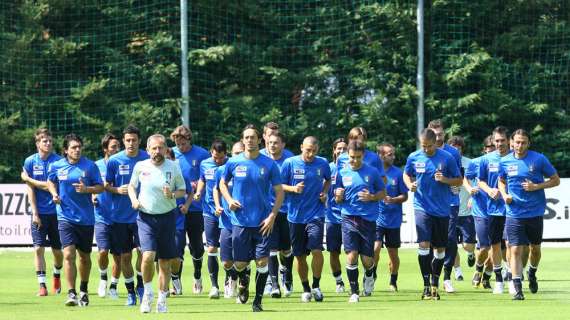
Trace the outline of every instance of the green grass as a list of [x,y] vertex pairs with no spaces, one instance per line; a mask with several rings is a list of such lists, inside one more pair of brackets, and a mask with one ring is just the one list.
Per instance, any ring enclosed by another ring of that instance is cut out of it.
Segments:
[[265,313],[257,314],[251,313],[251,305],[237,305],[233,299],[208,300],[207,295],[209,288],[208,272],[204,269],[205,293],[198,296],[191,294],[191,267],[185,266],[183,280],[185,295],[168,299],[169,315],[141,315],[137,308],[124,307],[125,291],[122,280],[120,284],[120,300],[101,299],[95,294],[98,281],[96,263],[91,272],[91,304],[86,308],[70,308],[63,305],[65,295],[36,297],[37,284],[33,267],[33,255],[31,251],[0,251],[0,319],[93,319],[106,320],[143,318],[196,319],[285,319],[290,320],[313,319],[471,319],[570,319],[570,280],[569,263],[570,249],[560,248],[548,248],[543,250],[543,257],[538,274],[540,290],[538,294],[530,294],[525,286],[526,301],[511,301],[509,294],[496,296],[487,291],[471,288],[469,280],[474,270],[463,265],[466,281],[454,282],[458,292],[454,294],[442,294],[441,301],[420,301],[421,282],[417,262],[416,249],[402,249],[398,293],[390,293],[387,289],[389,277],[386,270],[386,256],[383,252],[376,289],[372,297],[363,297],[359,304],[347,304],[348,296],[334,293],[334,281],[326,264],[321,283],[326,298],[323,303],[300,303],[300,285],[296,276],[295,291],[293,297],[278,299],[264,298]]

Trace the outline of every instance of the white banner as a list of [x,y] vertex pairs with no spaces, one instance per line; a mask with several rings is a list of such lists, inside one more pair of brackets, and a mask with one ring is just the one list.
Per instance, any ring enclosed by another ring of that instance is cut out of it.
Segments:
[[[19,245],[32,245],[30,230],[31,212],[24,184],[0,184],[0,246]],[[563,178],[559,187],[546,190],[547,204],[544,223],[544,239],[570,239],[570,198],[566,195],[570,195],[570,178]],[[404,212],[403,223],[401,229],[401,238],[403,242],[416,242],[416,236],[413,209],[413,193],[410,193],[408,201],[404,205]]]

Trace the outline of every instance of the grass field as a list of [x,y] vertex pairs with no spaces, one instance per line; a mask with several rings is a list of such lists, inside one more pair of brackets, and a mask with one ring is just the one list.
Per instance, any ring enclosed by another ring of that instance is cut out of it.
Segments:
[[[474,270],[464,265],[465,282],[454,282],[458,292],[453,294],[442,293],[441,301],[420,301],[421,280],[418,271],[416,249],[402,249],[398,293],[390,293],[387,289],[389,277],[386,270],[386,257],[383,252],[376,289],[372,297],[362,297],[359,304],[347,304],[348,296],[334,293],[334,281],[326,264],[321,283],[326,299],[321,303],[313,302],[306,304],[300,302],[300,284],[295,277],[295,292],[292,297],[279,299],[264,298],[265,312],[257,314],[251,313],[251,305],[237,305],[233,299],[208,300],[209,283],[208,272],[204,269],[205,293],[198,296],[191,294],[191,267],[185,267],[183,279],[185,295],[168,299],[169,313],[163,315],[151,314],[142,316],[137,308],[124,307],[125,291],[122,280],[119,287],[121,298],[117,300],[103,299],[96,296],[98,274],[95,262],[92,269],[90,287],[91,304],[86,308],[70,308],[63,305],[65,295],[36,297],[37,284],[33,267],[33,255],[31,251],[0,250],[0,319],[92,319],[107,320],[144,318],[193,319],[285,319],[290,320],[313,319],[460,319],[570,319],[570,248],[545,248],[538,274],[539,282],[539,294],[530,294],[525,283],[525,301],[512,301],[508,294],[497,296],[481,289],[472,289],[469,280]],[[52,286],[50,276],[48,286]]]

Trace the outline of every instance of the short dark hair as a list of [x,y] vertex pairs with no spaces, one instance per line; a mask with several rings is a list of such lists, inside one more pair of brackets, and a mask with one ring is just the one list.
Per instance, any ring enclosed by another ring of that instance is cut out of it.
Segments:
[[243,138],[243,134],[246,130],[250,129],[254,130],[258,138],[260,138],[260,136],[259,132],[256,127],[252,124],[247,124],[242,131],[242,136]]
[[140,130],[135,126],[132,124],[130,124],[123,130],[122,135],[123,133],[123,137],[127,134],[136,134],[139,139],[141,138]]
[[419,136],[420,139],[425,139],[436,142],[436,135],[434,131],[430,128],[426,128],[422,130]]
[[348,150],[349,152],[351,150],[357,152],[364,152],[365,150],[365,144],[362,142],[357,140],[353,140],[349,142],[347,151]]
[[440,119],[434,119],[428,123],[428,127],[429,129],[444,128],[444,124],[442,120]]
[[52,135],[49,129],[45,128],[38,128],[35,132],[35,141],[38,142],[44,137],[52,137]]
[[347,138],[350,142],[350,140],[358,139],[359,136],[362,136],[363,140],[367,140],[367,134],[366,130],[362,127],[353,127],[349,132]]
[[465,146],[465,142],[463,137],[461,136],[453,136],[448,139],[447,144],[454,146],[459,146],[462,148],[466,147]]
[[529,134],[526,130],[522,129],[518,129],[514,131],[511,136],[511,139],[515,139],[513,138],[517,135],[521,135],[527,137],[529,141],[529,143],[531,139]]
[[226,142],[220,139],[215,139],[212,144],[210,149],[219,153],[227,153],[227,146]]
[[67,150],[71,141],[75,141],[79,142],[83,147],[83,142],[82,138],[78,135],[74,133],[70,133],[65,136],[63,142],[63,149],[66,150]]
[[505,135],[503,136],[508,137],[508,129],[504,126],[498,126],[492,131],[492,135],[498,134]]
[[383,142],[379,144],[376,147],[377,152],[379,152],[383,149],[381,148],[388,147],[392,149],[395,149],[395,147],[391,144],[387,142]]
[[267,137],[269,140],[269,137],[274,136],[278,137],[281,141],[283,143],[285,143],[286,142],[284,134],[282,134],[282,133],[278,131],[279,132],[273,132]]
[[103,150],[107,149],[109,144],[111,140],[115,140],[120,141],[120,139],[112,133],[109,133],[105,134],[101,141],[101,147]]
[[266,123],[263,128],[263,132],[265,135],[265,131],[268,129],[275,130],[279,130],[280,128],[279,124],[276,123],[271,121]]

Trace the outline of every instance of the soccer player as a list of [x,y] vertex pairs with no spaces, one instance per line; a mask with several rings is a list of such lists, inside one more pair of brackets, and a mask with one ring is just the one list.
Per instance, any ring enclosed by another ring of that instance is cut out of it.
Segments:
[[202,198],[202,203],[204,218],[204,225],[208,254],[208,259],[207,264],[212,286],[209,295],[209,299],[218,299],[219,295],[218,274],[219,270],[218,257],[218,249],[220,246],[220,236],[219,219],[216,213],[216,208],[213,197],[213,191],[215,187],[215,173],[218,167],[224,164],[227,160],[227,145],[223,140],[215,139],[210,148],[211,157],[203,161],[200,166],[200,177],[194,197],[194,200],[198,201]]
[[[105,191],[92,197],[94,206],[95,222],[94,230],[96,243],[98,248],[98,263],[100,276],[100,280],[98,290],[98,297],[105,297],[107,294],[107,285],[108,277],[107,270],[109,263],[109,253],[112,248],[112,193]],[[120,151],[120,142],[119,138],[109,132],[102,138],[101,145],[104,157],[95,162],[101,175],[102,181],[105,181],[109,157]],[[109,297],[113,299],[118,299],[117,286],[120,275],[120,255],[112,253],[114,264],[112,270],[112,277],[109,289]]]
[[[261,149],[260,153],[267,156],[270,156],[269,143],[269,137],[272,135],[280,132],[280,128],[278,123],[273,122],[267,122],[263,128],[263,137],[265,148]],[[293,152],[285,148],[285,141],[283,138],[283,143],[281,153],[282,151],[282,155],[285,159],[294,156]],[[283,137],[286,135],[282,134],[281,136]]]
[[53,152],[53,141],[52,136],[49,130],[45,128],[41,128],[35,131],[35,141],[37,152],[25,159],[21,177],[23,182],[27,184],[27,193],[32,212],[31,231],[34,248],[34,258],[37,279],[39,284],[38,296],[48,296],[48,291],[46,285],[46,276],[45,247],[50,246],[54,257],[53,282],[53,293],[57,294],[61,292],[61,284],[60,275],[63,261],[63,257],[58,229],[56,206],[47,188],[48,171],[51,164],[61,159],[61,157]]
[[[461,186],[459,195],[460,199],[459,213],[458,215],[456,232],[457,234],[457,243],[462,245],[463,249],[467,252],[467,262],[469,267],[473,267],[475,263],[475,254],[476,234],[474,221],[469,203],[470,199],[470,194],[463,185]],[[463,155],[463,151],[465,147],[465,142],[462,136],[454,136],[449,138],[447,143],[458,151],[461,156],[461,165],[464,173],[467,169],[471,160]],[[463,280],[463,276],[460,265],[460,255],[457,253],[454,266],[456,280],[461,281]]]
[[[222,175],[225,169],[225,164],[224,164],[216,168],[215,177],[215,186],[213,192],[213,197],[216,208],[216,214],[219,218],[219,224],[221,229],[220,234],[220,257],[226,274],[224,284],[224,298],[233,298],[237,292],[237,273],[234,267],[233,262],[232,231],[233,227],[231,223],[229,206],[226,200],[220,195],[219,186]],[[231,148],[232,158],[244,152],[245,147],[242,141],[237,141]],[[228,183],[230,194],[232,191],[233,180]],[[245,268],[249,270],[249,266]]]
[[408,190],[403,181],[403,175],[402,170],[393,165],[395,158],[395,150],[394,146],[388,143],[383,143],[377,146],[378,153],[383,163],[385,173],[387,178],[386,193],[384,200],[379,202],[379,214],[376,223],[376,239],[374,249],[374,276],[376,279],[376,270],[378,265],[382,244],[386,247],[388,252],[390,277],[389,287],[392,292],[397,292],[397,281],[400,262],[398,250],[401,244],[400,231],[403,215],[402,205],[408,198]]
[[[379,171],[381,178],[385,179],[384,167],[383,166],[382,161],[378,155],[378,154],[372,151],[365,149],[363,156],[363,162],[366,164],[375,168]],[[366,130],[362,127],[353,127],[349,132],[347,140],[349,144],[353,141],[357,141],[361,142],[366,147],[367,134]],[[338,157],[337,162],[337,167],[341,169],[348,165],[349,160],[348,153],[343,153]]]
[[[529,149],[530,141],[530,136],[524,129],[518,129],[513,134],[514,152],[507,155],[501,159],[499,171],[500,176],[498,186],[502,197],[506,204],[506,227],[507,239],[510,246],[510,263],[515,291],[514,300],[524,300],[521,281],[522,269],[522,251],[524,246],[530,246],[528,278],[530,292],[535,294],[538,290],[538,285],[536,274],[541,257],[541,246],[543,230],[543,217],[545,212],[546,204],[544,189],[555,187],[560,184],[560,179],[555,169],[544,155]],[[545,182],[544,177],[548,178]]]
[[[106,184],[106,190],[112,193],[112,199],[113,241],[114,247],[112,250],[115,254],[120,255],[122,272],[125,279],[125,284],[127,291],[126,306],[136,306],[137,294],[142,300],[143,286],[142,273],[137,275],[137,290],[135,293],[134,272],[131,261],[133,249],[137,249],[138,254],[140,245],[137,228],[137,211],[132,207],[128,194],[128,189],[133,169],[138,162],[148,159],[148,154],[143,150],[138,150],[141,142],[140,130],[136,127],[132,125],[128,125],[123,131],[123,138],[124,150],[110,157],[107,163]],[[136,265],[137,271],[141,270],[141,259],[137,259]]]
[[[276,218],[272,233],[270,240],[269,275],[265,290],[265,294],[271,294],[271,298],[281,298],[281,292],[278,279],[278,269],[281,273],[283,286],[284,286],[284,295],[287,297],[291,295],[293,288],[293,279],[292,275],[293,267],[293,258],[291,248],[291,244],[289,223],[287,219],[287,206],[283,205],[280,209],[279,215]],[[292,152],[285,152],[285,137],[279,132],[274,129],[270,132],[266,129],[267,134],[266,137],[266,155],[274,160],[280,170],[285,160],[293,156]],[[270,192],[271,197],[269,205],[273,206],[275,201],[275,195],[272,186]],[[278,254],[281,261],[281,268],[279,268]],[[260,154],[264,154],[262,150]]]
[[[317,156],[319,149],[318,140],[311,135],[303,139],[301,147],[301,155],[286,159],[281,168],[281,174],[284,190],[287,196],[287,217],[290,227],[290,236],[292,244],[293,254],[296,258],[299,276],[304,290],[301,296],[301,302],[309,302],[313,296],[316,302],[322,302],[324,297],[320,287],[320,281],[324,260],[323,256],[324,218],[325,204],[331,181],[330,168],[326,159]],[[312,256],[311,270],[313,275],[312,286],[309,286],[307,256],[310,252]]]
[[[232,241],[234,265],[238,273],[239,282],[238,297],[242,303],[246,303],[249,296],[249,278],[246,271],[246,267],[254,254],[257,267],[255,296],[252,307],[254,312],[263,311],[262,304],[263,293],[268,274],[269,238],[276,218],[283,202],[284,194],[281,182],[280,174],[277,164],[268,157],[260,154],[259,149],[260,136],[257,130],[252,126],[247,126],[242,133],[242,140],[245,146],[245,152],[227,161],[220,185],[220,191],[228,203],[231,211],[230,215],[233,227],[232,234]],[[269,186],[273,186],[275,193],[275,203],[271,209]],[[233,180],[232,193],[229,192],[229,183]]]
[[341,206],[342,224],[342,235],[344,247],[347,257],[347,273],[351,289],[351,295],[348,303],[359,303],[358,262],[359,255],[365,270],[363,289],[363,294],[367,296],[371,295],[374,289],[374,280],[373,276],[374,264],[374,242],[376,221],[378,217],[378,201],[383,200],[386,194],[383,180],[377,169],[364,163],[365,145],[356,139],[348,143],[348,165],[338,170],[335,183],[335,201]]
[[496,151],[488,154],[481,158],[479,164],[478,185],[487,195],[487,213],[489,217],[489,236],[491,243],[491,259],[495,276],[495,286],[493,290],[493,294],[502,294],[504,289],[502,273],[502,261],[501,244],[503,237],[503,233],[505,226],[505,219],[506,211],[505,204],[498,189],[499,173],[501,158],[509,154],[509,145],[507,128],[500,126],[493,130],[492,136],[495,145]]
[[[92,250],[95,218],[91,194],[97,194],[103,192],[104,188],[100,173],[95,163],[81,155],[83,142],[79,136],[72,133],[64,136],[63,147],[66,157],[53,163],[49,169],[47,187],[54,201],[57,205],[58,228],[63,249],[64,267],[65,276],[69,288],[66,306],[85,306],[89,305],[88,290],[88,283],[91,266],[90,254]],[[79,253],[79,260],[80,292],[78,301],[76,290],[76,278],[77,274],[76,259],[76,253]]]
[[487,209],[488,195],[478,187],[478,180],[480,162],[484,155],[495,151],[495,147],[492,135],[485,138],[483,142],[483,155],[479,157],[472,159],[465,171],[465,175],[463,185],[466,191],[470,196],[470,201],[471,211],[474,218],[475,229],[478,242],[478,247],[475,264],[476,268],[472,281],[472,285],[477,288],[482,284],[484,288],[490,288],[489,280],[492,273],[487,271],[483,274],[491,244],[489,233],[489,217],[487,213]]
[[200,176],[200,165],[202,161],[210,157],[209,152],[203,148],[192,143],[192,131],[187,127],[182,125],[175,128],[170,135],[170,139],[175,142],[176,146],[173,150],[178,161],[186,184],[187,195],[185,199],[181,198],[177,200],[177,204],[181,211],[185,216],[185,227],[189,241],[188,246],[192,258],[194,269],[194,275],[193,293],[200,294],[203,290],[201,273],[204,251],[203,235],[204,229],[204,223],[202,205],[200,201],[193,201],[193,194],[196,190],[197,182]]
[[[455,258],[457,254],[457,236],[456,229],[459,210],[460,199],[459,198],[459,186],[452,186],[451,190],[452,192],[448,236],[448,241],[445,252],[446,254],[444,260],[444,288],[447,293],[451,293],[455,292],[451,279],[451,273],[455,262]],[[451,154],[456,162],[456,165],[459,169],[461,174],[462,165],[461,164],[461,155],[455,148],[445,143],[445,135],[443,121],[438,119],[430,121],[427,127],[434,131],[436,135],[436,146],[441,149]]]
[[[437,147],[436,142],[436,133],[431,129],[425,128],[419,136],[421,149],[411,153],[408,157],[405,168],[403,178],[408,189],[415,193],[414,200],[415,219],[418,244],[419,242],[418,259],[424,285],[422,299],[429,299],[440,300],[438,291],[440,274],[443,266],[448,235],[452,196],[450,186],[459,186],[462,182],[461,174],[454,158],[447,152]],[[433,247],[433,258],[430,263],[430,247]],[[431,291],[430,288],[430,275],[431,277]]]
[[[332,186],[329,190],[327,208],[325,214],[326,242],[327,250],[329,253],[330,266],[332,274],[335,279],[336,285],[336,293],[341,293],[345,292],[345,286],[342,277],[340,257],[342,242],[342,233],[341,226],[342,218],[340,205],[336,203]],[[333,161],[329,163],[331,174],[331,185],[334,186],[336,182],[337,168],[336,164],[338,156],[346,151],[347,145],[345,138],[338,138],[333,142],[332,159]]]
[[147,138],[147,149],[150,159],[139,161],[134,166],[128,186],[128,193],[133,209],[138,210],[137,223],[141,250],[143,255],[142,264],[144,287],[144,292],[140,307],[141,313],[150,313],[154,296],[152,285],[155,267],[154,262],[158,256],[159,272],[159,292],[156,307],[156,313],[167,313],[166,299],[168,292],[168,283],[171,277],[170,272],[171,260],[178,256],[175,240],[176,226],[176,198],[183,198],[186,194],[186,186],[180,168],[176,162],[166,159],[165,155],[167,150],[166,139],[163,135],[155,134]]

